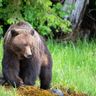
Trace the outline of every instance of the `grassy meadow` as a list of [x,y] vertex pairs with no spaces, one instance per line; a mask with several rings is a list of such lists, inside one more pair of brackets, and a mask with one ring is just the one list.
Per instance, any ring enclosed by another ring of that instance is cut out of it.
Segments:
[[[52,55],[53,61],[53,72],[52,87],[56,87],[55,86],[59,87],[59,85],[69,88],[69,87],[74,89],[74,90],[86,93],[90,96],[96,96],[96,46],[95,42],[91,42],[87,43],[88,42],[83,42],[83,43],[79,41],[79,42],[75,44],[71,43],[66,44],[64,43],[57,43],[54,41],[50,40],[47,42],[48,48],[49,48]],[[16,91],[14,89],[10,91],[7,91],[3,88],[5,87],[0,87],[0,96],[16,96]],[[0,42],[0,63],[2,59],[2,52],[3,54],[2,47],[2,42]],[[0,69],[1,71],[1,66]]]

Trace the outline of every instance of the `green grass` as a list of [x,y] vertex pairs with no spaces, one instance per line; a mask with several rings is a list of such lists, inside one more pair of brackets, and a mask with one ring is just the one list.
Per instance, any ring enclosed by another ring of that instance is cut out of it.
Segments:
[[16,90],[14,89],[10,89],[8,90],[7,88],[7,90],[3,87],[0,86],[0,96],[16,96]]
[[51,51],[53,59],[53,85],[57,84],[61,84],[63,86],[73,87],[77,90],[89,94],[89,96],[96,96],[96,46],[95,42],[91,42],[89,43],[85,42],[81,43],[83,42],[78,42],[78,43],[74,45],[73,43],[66,44],[53,42],[51,41],[49,41],[48,44],[48,46]]
[[[73,43],[66,44],[62,43],[58,43],[54,42],[51,40],[50,39],[47,43],[48,46],[52,55],[53,61],[53,73],[52,86],[54,87],[56,85],[61,85],[65,87],[74,87],[75,90],[89,94],[89,96],[96,96],[96,46],[95,42],[88,42],[90,43],[84,42],[78,42],[78,43],[74,45]],[[16,91],[8,91],[8,92],[2,87],[0,87],[0,96],[16,96],[15,92]],[[2,43],[0,43],[0,62],[2,58]],[[14,93],[15,95],[13,95]]]

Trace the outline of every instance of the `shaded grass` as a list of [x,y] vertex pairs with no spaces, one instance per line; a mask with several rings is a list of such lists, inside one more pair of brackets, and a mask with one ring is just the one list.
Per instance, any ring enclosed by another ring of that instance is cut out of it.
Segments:
[[[53,60],[53,73],[52,86],[59,85],[61,85],[65,87],[71,87],[75,89],[76,90],[87,93],[90,96],[96,96],[96,58],[96,45],[94,41],[87,43],[89,42],[83,42],[83,43],[79,41],[79,42],[75,44],[71,43],[67,44],[61,43],[56,43],[55,41],[51,40],[50,39],[47,43],[48,46],[51,52]],[[0,87],[0,96],[16,96],[15,91],[8,92],[2,87]],[[0,42],[0,62],[1,62],[3,50],[2,49],[2,42]],[[1,66],[0,69],[1,71]]]

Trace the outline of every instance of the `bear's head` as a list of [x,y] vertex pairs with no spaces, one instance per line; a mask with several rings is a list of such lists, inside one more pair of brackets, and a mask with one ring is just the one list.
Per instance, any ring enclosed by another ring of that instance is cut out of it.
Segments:
[[24,32],[21,28],[21,30],[14,30],[16,29],[10,31],[11,38],[10,41],[10,48],[16,55],[16,57],[17,55],[19,59],[26,58],[31,58],[32,56],[32,51],[34,47],[33,46],[34,38],[33,34],[34,36],[34,30],[28,30],[31,32],[26,32],[24,28]]

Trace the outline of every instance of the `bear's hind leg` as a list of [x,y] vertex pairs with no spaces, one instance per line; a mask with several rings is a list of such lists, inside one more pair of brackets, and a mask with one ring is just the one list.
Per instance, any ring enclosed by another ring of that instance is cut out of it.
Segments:
[[50,87],[51,80],[52,76],[52,68],[51,70],[52,66],[51,68],[49,64],[48,66],[43,66],[41,67],[40,78],[40,85],[41,83],[40,88],[45,89],[49,89]]

